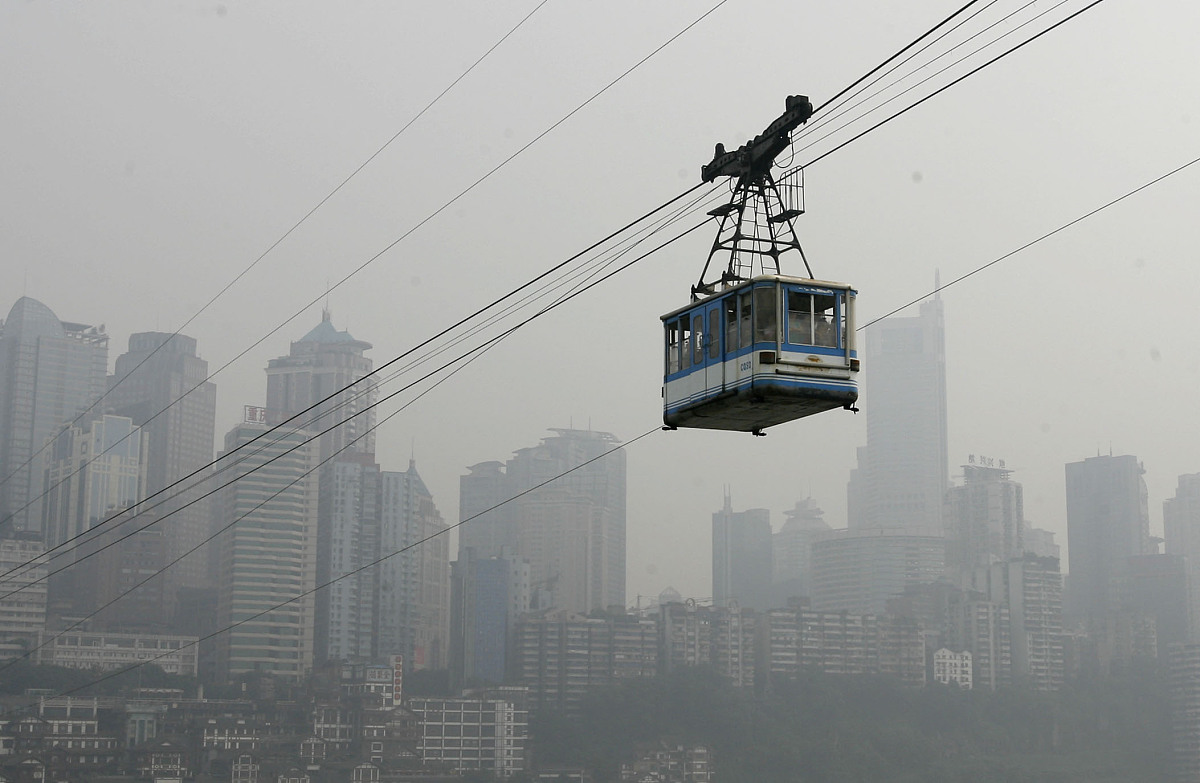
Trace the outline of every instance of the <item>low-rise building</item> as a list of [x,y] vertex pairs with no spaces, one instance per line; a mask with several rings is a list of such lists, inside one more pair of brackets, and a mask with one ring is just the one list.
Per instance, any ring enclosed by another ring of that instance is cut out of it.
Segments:
[[484,770],[502,777],[508,777],[525,769],[528,734],[528,710],[513,700],[494,698],[429,699],[423,698],[409,700],[408,707],[417,717],[421,732],[417,751],[426,763],[444,765],[455,770]]
[[55,632],[40,631],[37,636],[36,663],[82,669],[119,670],[143,663],[153,663],[167,673],[195,677],[198,672],[198,643],[197,637],[84,631]]
[[969,650],[955,652],[947,648],[942,648],[934,652],[933,659],[933,677],[934,681],[945,684],[953,684],[969,690],[973,688],[973,673],[972,656]]

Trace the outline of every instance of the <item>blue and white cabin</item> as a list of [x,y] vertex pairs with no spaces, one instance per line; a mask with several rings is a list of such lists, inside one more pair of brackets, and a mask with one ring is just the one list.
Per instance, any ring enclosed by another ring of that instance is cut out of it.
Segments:
[[664,422],[668,427],[685,427],[761,433],[767,427],[835,408],[852,408],[858,396],[857,380],[859,361],[855,343],[855,290],[845,284],[768,274],[748,280],[662,316],[665,343]]

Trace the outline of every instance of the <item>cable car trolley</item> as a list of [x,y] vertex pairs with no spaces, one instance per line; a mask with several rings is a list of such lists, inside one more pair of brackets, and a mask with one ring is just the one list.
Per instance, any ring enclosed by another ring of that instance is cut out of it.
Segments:
[[[761,433],[765,428],[834,408],[856,409],[859,360],[855,342],[855,290],[846,284],[814,279],[792,224],[803,211],[803,169],[793,169],[776,179],[771,171],[776,156],[790,145],[790,132],[808,120],[814,109],[806,96],[788,96],[785,111],[766,131],[731,153],[718,143],[713,161],[701,169],[705,183],[724,176],[734,178],[730,202],[710,211],[720,227],[699,282],[692,287],[690,303],[661,317],[664,328],[664,423],[667,429],[686,427]],[[781,275],[779,258],[790,253],[802,260],[808,277]],[[728,258],[718,278],[706,279],[716,257]]]

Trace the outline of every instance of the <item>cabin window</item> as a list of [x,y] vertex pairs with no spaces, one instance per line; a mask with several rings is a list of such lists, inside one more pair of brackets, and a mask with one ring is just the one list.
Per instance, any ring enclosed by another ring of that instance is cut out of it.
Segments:
[[799,291],[787,291],[788,342],[792,344],[809,345],[824,347],[837,347],[840,343],[838,337],[839,333],[845,337],[846,319],[844,309],[837,306],[841,296],[837,294],[810,293]]
[[817,294],[813,296],[814,310],[814,345],[825,347],[837,347],[835,322],[836,314],[835,304],[836,298],[833,294]]
[[776,291],[774,287],[760,287],[754,289],[755,331],[754,338],[756,342],[775,342],[777,337],[775,303],[775,295]]
[[849,311],[852,306],[853,300],[849,295],[841,303],[838,316],[839,325],[838,330],[839,340],[838,345],[849,350],[853,350],[852,334],[848,333],[849,315]]
[[693,355],[692,364],[697,366],[703,364],[704,358],[703,340],[704,328],[704,317],[703,313],[698,313],[693,316],[693,338],[692,342],[693,348]]
[[740,304],[739,339],[739,343],[740,347],[749,347],[752,343],[751,325],[752,305],[752,295],[749,291],[741,294],[739,300]]
[[810,294],[790,290],[787,295],[788,327],[787,342],[795,344],[812,344],[812,298]]
[[680,367],[681,332],[679,320],[672,320],[666,324],[666,370],[667,374],[672,374],[679,371]]
[[736,297],[729,297],[724,300],[726,324],[726,351],[731,352],[735,351],[739,348],[738,329],[737,302]]

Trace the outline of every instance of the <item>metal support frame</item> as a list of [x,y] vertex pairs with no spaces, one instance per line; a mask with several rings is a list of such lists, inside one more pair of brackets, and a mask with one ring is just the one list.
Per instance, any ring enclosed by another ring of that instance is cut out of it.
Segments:
[[[709,182],[719,177],[736,178],[729,202],[709,212],[718,222],[718,232],[697,284],[692,287],[692,301],[714,294],[725,287],[750,279],[758,274],[780,274],[780,256],[793,250],[799,254],[809,278],[813,276],[794,227],[794,219],[803,213],[803,170],[799,168],[786,172],[778,183],[771,173],[775,157],[790,145],[790,132],[807,121],[814,109],[806,96],[789,96],[785,102],[785,112],[761,134],[732,152],[726,152],[723,145],[718,144],[712,161],[702,168],[702,181]],[[706,279],[717,255],[727,256],[724,271],[714,279]]]

